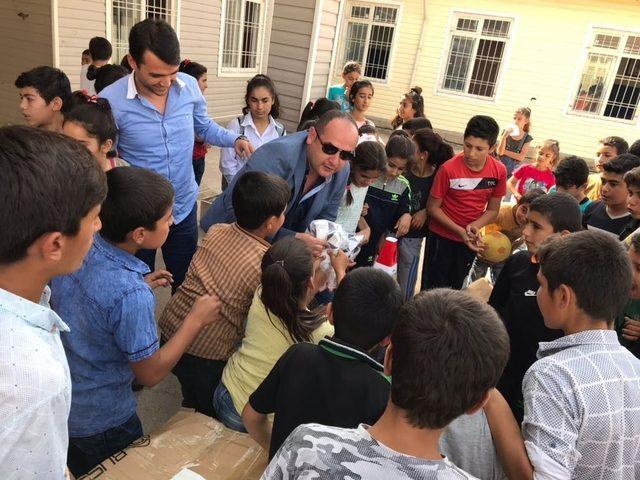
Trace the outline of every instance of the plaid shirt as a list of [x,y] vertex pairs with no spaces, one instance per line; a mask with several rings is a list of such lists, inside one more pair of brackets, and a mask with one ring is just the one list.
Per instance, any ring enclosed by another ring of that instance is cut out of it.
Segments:
[[188,270],[185,280],[166,307],[159,322],[160,328],[164,337],[169,338],[175,334],[190,311],[196,299],[205,294],[215,295],[222,301],[219,321],[204,327],[187,351],[190,355],[215,360],[227,360],[236,349],[238,343],[242,338],[247,314],[261,275],[261,260],[270,245],[267,241],[251,234],[234,224],[219,224],[212,227],[194,256]]
[[566,336],[552,342],[541,342],[538,354],[539,360],[528,370],[523,383],[525,406],[523,433],[529,457],[539,479],[573,479],[630,480],[640,478],[640,361],[620,345],[615,331],[593,330]]

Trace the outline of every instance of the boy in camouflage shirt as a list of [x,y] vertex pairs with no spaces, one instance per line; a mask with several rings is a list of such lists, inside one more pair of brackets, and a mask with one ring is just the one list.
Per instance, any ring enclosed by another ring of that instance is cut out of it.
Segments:
[[374,480],[401,479],[442,480],[475,478],[441,455],[438,442],[444,428],[459,415],[474,413],[483,407],[501,374],[509,354],[509,340],[505,329],[494,310],[463,292],[441,289],[421,293],[403,307],[393,332],[390,346],[385,357],[385,373],[393,376],[390,400],[381,418],[372,426],[361,424],[358,428],[349,429],[312,424],[302,425],[292,432],[270,463],[262,479],[316,478],[321,479],[345,478]]

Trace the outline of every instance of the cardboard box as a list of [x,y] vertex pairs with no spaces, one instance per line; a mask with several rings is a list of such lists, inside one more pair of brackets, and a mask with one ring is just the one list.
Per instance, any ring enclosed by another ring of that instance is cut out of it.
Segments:
[[215,479],[224,480],[259,479],[267,465],[267,454],[247,434],[243,434],[227,429],[219,422],[207,416],[195,412],[180,411],[159,431],[138,440],[124,450],[108,458],[86,475],[77,480],[160,480],[164,479],[187,480]]
[[214,194],[212,195],[207,195],[199,200],[199,205],[198,224],[209,208],[220,194]]

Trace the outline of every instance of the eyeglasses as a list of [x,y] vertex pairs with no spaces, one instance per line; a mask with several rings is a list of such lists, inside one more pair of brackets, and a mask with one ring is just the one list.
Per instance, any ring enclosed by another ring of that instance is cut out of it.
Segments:
[[328,155],[334,155],[339,152],[339,156],[342,160],[347,161],[354,161],[355,156],[353,151],[342,150],[330,143],[323,142],[319,134],[316,129],[316,135],[318,140],[321,144],[322,151]]

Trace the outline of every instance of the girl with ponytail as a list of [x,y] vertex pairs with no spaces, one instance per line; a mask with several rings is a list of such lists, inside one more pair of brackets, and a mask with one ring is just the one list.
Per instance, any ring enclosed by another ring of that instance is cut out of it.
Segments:
[[118,159],[116,153],[112,150],[116,139],[117,129],[110,105],[107,99],[87,95],[84,91],[75,91],[73,97],[72,108],[64,114],[63,133],[83,144],[93,155],[105,172],[117,166],[126,166],[126,162]]
[[398,129],[402,127],[402,124],[410,119],[425,117],[424,108],[424,100],[421,94],[422,88],[418,86],[414,86],[409,92],[405,93],[397,109],[395,117],[391,120],[391,124],[394,129]]
[[410,231],[400,240],[398,254],[398,282],[403,292],[413,292],[415,288],[415,279],[409,283],[409,275],[412,262],[420,255],[420,251],[423,240],[428,234],[426,205],[436,172],[440,166],[454,155],[452,147],[443,140],[441,136],[428,127],[416,131],[412,137],[418,148],[415,162],[409,166],[405,175],[411,189],[411,210],[412,214]]
[[342,225],[346,232],[351,233],[359,232],[364,235],[363,244],[367,243],[370,235],[370,229],[362,214],[364,202],[369,186],[375,182],[386,170],[387,164],[387,158],[384,147],[379,141],[363,141],[356,146],[355,156],[352,162],[348,182],[337,213],[336,223]]
[[[324,312],[317,310],[310,310],[308,306],[316,292],[315,285],[324,282],[317,282],[314,275],[315,267],[312,253],[305,243],[294,237],[285,237],[272,245],[263,257],[262,264],[261,285],[257,290],[248,314],[245,333],[240,348],[230,357],[222,375],[222,380],[214,392],[213,405],[218,419],[229,428],[246,433],[240,416],[250,396],[266,377],[282,354],[292,345],[299,342],[317,342],[327,335],[333,335],[333,328],[326,320]],[[332,264],[339,282],[345,275],[348,259],[343,252],[332,258]]]

